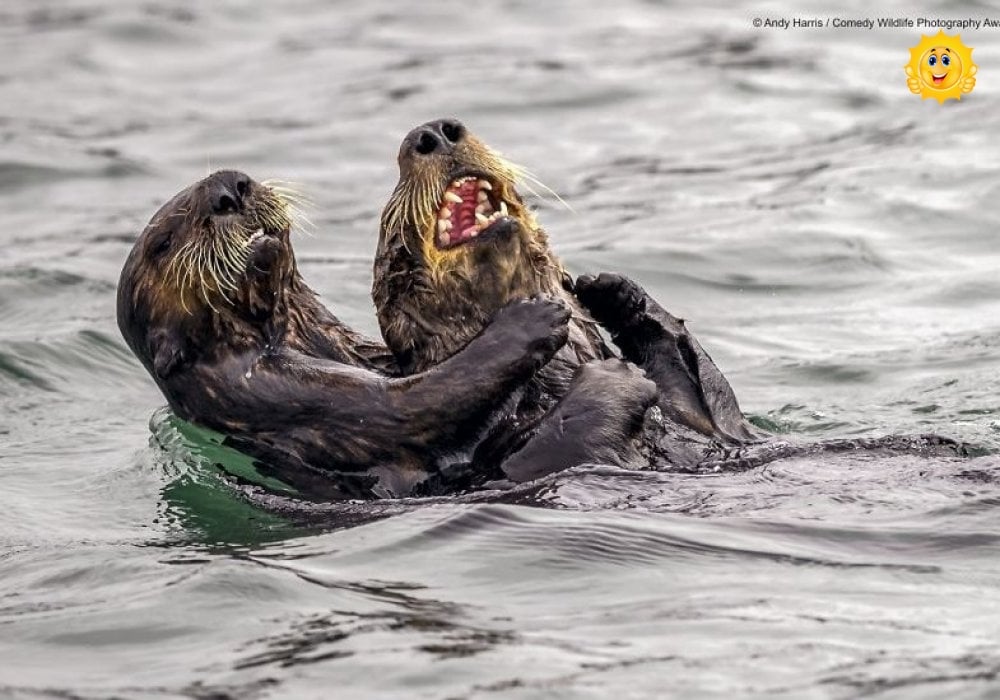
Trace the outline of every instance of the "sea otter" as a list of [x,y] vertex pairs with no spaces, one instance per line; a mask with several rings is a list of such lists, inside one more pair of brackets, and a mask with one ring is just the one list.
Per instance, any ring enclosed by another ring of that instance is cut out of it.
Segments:
[[493,313],[512,301],[543,294],[561,299],[572,312],[568,342],[539,374],[517,411],[528,421],[562,397],[581,363],[614,356],[599,334],[595,317],[610,330],[623,358],[640,366],[660,389],[659,406],[679,439],[677,460],[689,458],[685,445],[707,443],[741,444],[754,438],[727,381],[685,326],[655,303],[636,283],[615,274],[581,278],[575,285],[550,247],[546,235],[515,188],[520,169],[491,150],[456,119],[442,119],[419,126],[405,137],[398,155],[400,179],[383,212],[374,271],[373,297],[384,340],[405,372],[425,371],[450,357],[481,329]]
[[[502,413],[502,408],[566,342],[570,312],[560,301],[538,297],[503,305],[442,364],[402,379],[385,347],[347,328],[317,300],[298,272],[290,240],[290,203],[282,193],[235,171],[219,171],[179,192],[152,217],[125,263],[118,288],[118,325],[128,344],[156,382],[177,416],[226,434],[228,443],[259,459],[262,471],[296,487],[304,495],[320,499],[364,498],[444,491],[498,477],[519,481],[627,449],[646,409],[656,401],[655,386],[617,360],[593,364],[573,382],[548,424],[540,423],[514,441],[481,449],[492,469],[478,472],[463,460]],[[625,401],[608,399],[607,384],[627,387]]]
[[728,381],[681,320],[667,312],[635,282],[615,273],[579,277],[574,283],[550,248],[546,235],[514,187],[522,171],[481,142],[457,119],[440,119],[414,128],[404,139],[398,155],[399,181],[383,211],[374,270],[373,297],[384,340],[404,372],[425,371],[448,359],[483,328],[493,313],[512,301],[542,294],[561,299],[572,312],[568,342],[538,374],[514,412],[513,425],[529,424],[563,396],[582,363],[613,356],[596,329],[598,322],[609,332],[623,359],[638,365],[657,386],[662,420],[648,421],[639,447],[653,465],[696,471],[746,468],[788,456],[859,449],[926,454],[953,454],[957,444],[946,438],[926,436],[827,441],[804,446],[778,440],[747,424]]

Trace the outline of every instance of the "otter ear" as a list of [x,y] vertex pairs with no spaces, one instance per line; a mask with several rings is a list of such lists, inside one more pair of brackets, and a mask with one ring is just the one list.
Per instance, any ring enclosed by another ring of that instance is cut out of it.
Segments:
[[186,358],[183,343],[177,335],[167,331],[159,330],[153,332],[150,336],[150,346],[154,373],[159,379],[165,380],[179,368]]

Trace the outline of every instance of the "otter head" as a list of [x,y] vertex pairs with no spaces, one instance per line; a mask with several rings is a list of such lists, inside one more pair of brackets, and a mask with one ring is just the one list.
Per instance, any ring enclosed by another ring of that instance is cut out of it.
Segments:
[[406,255],[411,270],[422,276],[435,295],[448,295],[456,301],[470,296],[488,311],[495,311],[510,300],[552,291],[549,287],[560,282],[558,263],[550,252],[546,237],[514,186],[524,171],[489,148],[456,119],[441,119],[417,127],[404,138],[398,157],[400,179],[382,215],[378,256]]
[[118,324],[127,342],[146,367],[158,380],[164,380],[180,366],[223,343],[251,345],[275,332],[275,323],[281,319],[284,292],[298,275],[290,243],[291,207],[283,195],[237,171],[219,171],[178,193],[156,213],[137,240],[121,274],[118,292]]

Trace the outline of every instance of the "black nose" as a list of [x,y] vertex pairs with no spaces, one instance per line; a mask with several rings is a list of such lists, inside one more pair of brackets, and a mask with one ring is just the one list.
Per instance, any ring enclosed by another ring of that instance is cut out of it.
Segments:
[[220,171],[209,177],[209,187],[208,192],[209,200],[213,213],[218,214],[236,213],[242,209],[244,199],[250,191],[251,181],[250,177],[243,173],[236,171]]
[[464,137],[466,133],[466,128],[461,122],[455,119],[441,119],[424,124],[411,131],[404,140],[407,150],[413,154],[420,155],[440,154],[445,155],[452,152],[454,148]]

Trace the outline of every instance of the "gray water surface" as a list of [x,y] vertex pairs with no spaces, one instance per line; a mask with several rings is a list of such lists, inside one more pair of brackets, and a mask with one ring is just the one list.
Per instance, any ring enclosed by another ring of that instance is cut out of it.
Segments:
[[[720,3],[590,2],[397,3],[5,1],[0,17],[0,697],[253,698],[997,697],[1000,675],[1000,364],[1000,87],[1000,29],[963,32],[980,69],[978,86],[962,103],[922,101],[907,91],[903,69],[919,31],[776,31],[752,29],[753,16],[826,15],[822,3],[763,3],[751,12]],[[121,341],[113,319],[118,272],[139,230],[168,196],[218,167],[292,181],[311,198],[314,235],[296,239],[303,275],[345,321],[377,334],[369,293],[378,214],[394,183],[397,144],[412,125],[450,114],[533,172],[568,202],[532,198],[559,252],[574,273],[616,270],[633,276],[693,328],[735,387],[747,413],[796,439],[933,431],[975,443],[987,454],[967,461],[857,454],[782,462],[748,472],[703,476],[583,467],[492,503],[458,499],[332,508],[303,523],[254,508],[215,475],[212,440],[171,419],[155,387]],[[952,1],[923,14],[1000,16],[1000,7]],[[876,12],[855,0],[836,10],[843,17]],[[887,17],[920,14],[909,3],[880,8]]]

